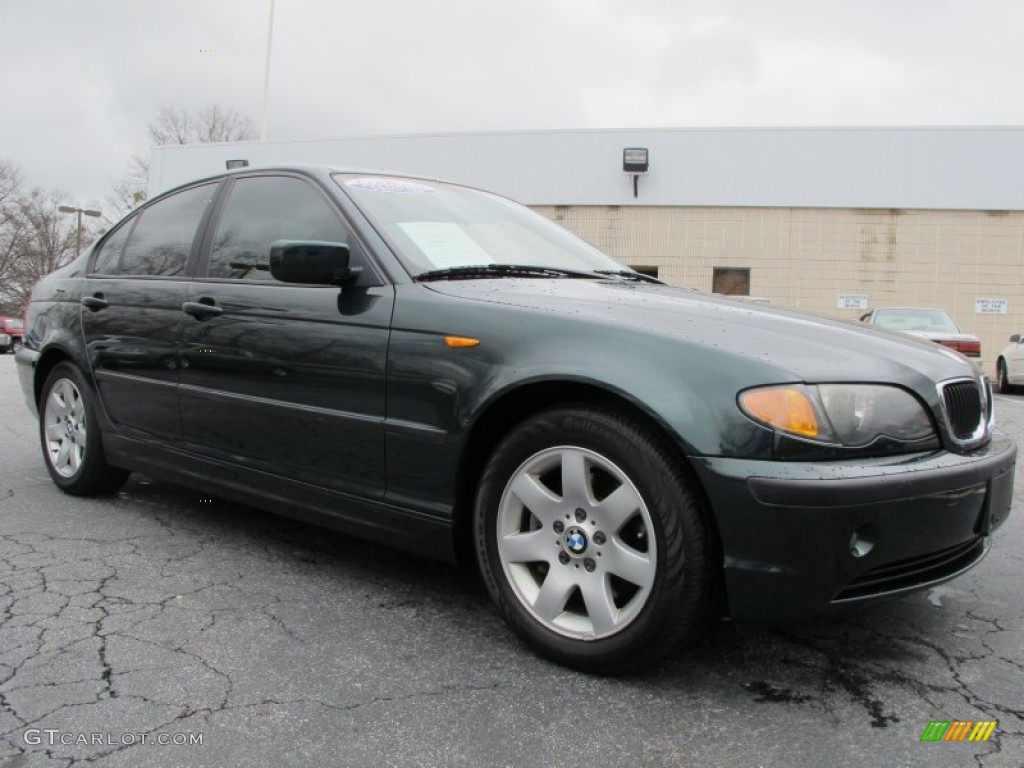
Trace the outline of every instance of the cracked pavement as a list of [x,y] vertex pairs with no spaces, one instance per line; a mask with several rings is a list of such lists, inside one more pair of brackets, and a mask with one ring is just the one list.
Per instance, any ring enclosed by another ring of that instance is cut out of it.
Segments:
[[[34,422],[23,402],[10,355],[0,358],[0,763],[4,768],[93,764],[104,766],[331,765],[358,766],[939,766],[1024,767],[1024,524],[1022,474],[1018,473],[1014,510],[985,562],[959,580],[896,601],[850,610],[838,619],[784,627],[717,625],[705,639],[650,673],[618,679],[593,678],[539,660],[519,645],[491,609],[480,585],[468,573],[137,475],[117,495],[83,500],[62,495],[50,482],[42,462]],[[921,743],[920,735],[931,720],[999,720],[988,743]],[[1005,431],[1024,439],[1024,398],[999,397],[997,419]],[[167,740],[201,734],[202,745],[156,744],[161,733]],[[59,743],[62,733],[68,741],[99,733],[102,743]]]

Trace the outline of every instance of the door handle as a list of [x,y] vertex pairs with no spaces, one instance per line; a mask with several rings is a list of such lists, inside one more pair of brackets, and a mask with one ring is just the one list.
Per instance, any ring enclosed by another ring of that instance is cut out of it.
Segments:
[[95,312],[108,307],[109,303],[104,297],[102,293],[97,293],[92,296],[86,296],[81,299],[81,304],[92,311]]
[[187,301],[182,304],[182,311],[192,316],[201,321],[209,319],[223,314],[223,309],[215,305],[212,299],[205,299],[198,301]]

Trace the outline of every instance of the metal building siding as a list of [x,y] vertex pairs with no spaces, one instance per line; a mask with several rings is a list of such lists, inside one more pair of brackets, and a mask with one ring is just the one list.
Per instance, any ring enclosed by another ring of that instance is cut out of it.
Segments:
[[[629,205],[1024,210],[1024,127],[951,127],[947,128],[762,128],[535,131],[344,138],[329,140],[154,147],[150,190],[153,194],[193,178],[223,170],[225,160],[242,156],[255,166],[294,162],[323,163],[434,176],[489,189],[533,205]],[[641,145],[650,148],[651,171],[639,181],[639,197],[634,199],[630,177],[621,170],[622,148]]]

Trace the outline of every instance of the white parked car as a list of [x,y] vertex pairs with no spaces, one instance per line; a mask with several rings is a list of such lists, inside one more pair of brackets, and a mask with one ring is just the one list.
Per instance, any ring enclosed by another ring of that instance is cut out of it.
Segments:
[[1020,334],[1014,334],[1009,337],[1009,343],[1000,353],[996,363],[997,377],[996,389],[999,393],[1006,394],[1016,391],[1018,386],[1024,385],[1024,337]]
[[861,321],[878,327],[901,332],[932,341],[955,350],[972,359],[976,366],[980,364],[981,352],[981,339],[973,334],[963,333],[951,316],[943,310],[924,308],[895,308],[879,308],[860,317]]

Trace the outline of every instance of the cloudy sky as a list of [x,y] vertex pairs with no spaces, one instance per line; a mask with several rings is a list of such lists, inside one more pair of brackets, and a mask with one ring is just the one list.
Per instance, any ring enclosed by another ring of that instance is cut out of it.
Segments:
[[[267,131],[268,140],[307,139],[359,135],[545,128],[878,125],[1024,125],[1024,4],[1018,0],[471,0],[276,0]],[[148,154],[146,126],[164,105],[191,110],[216,102],[248,114],[258,128],[261,116],[269,0],[0,0],[0,157],[19,164],[28,183],[64,190],[71,202],[102,200],[133,152]]]

